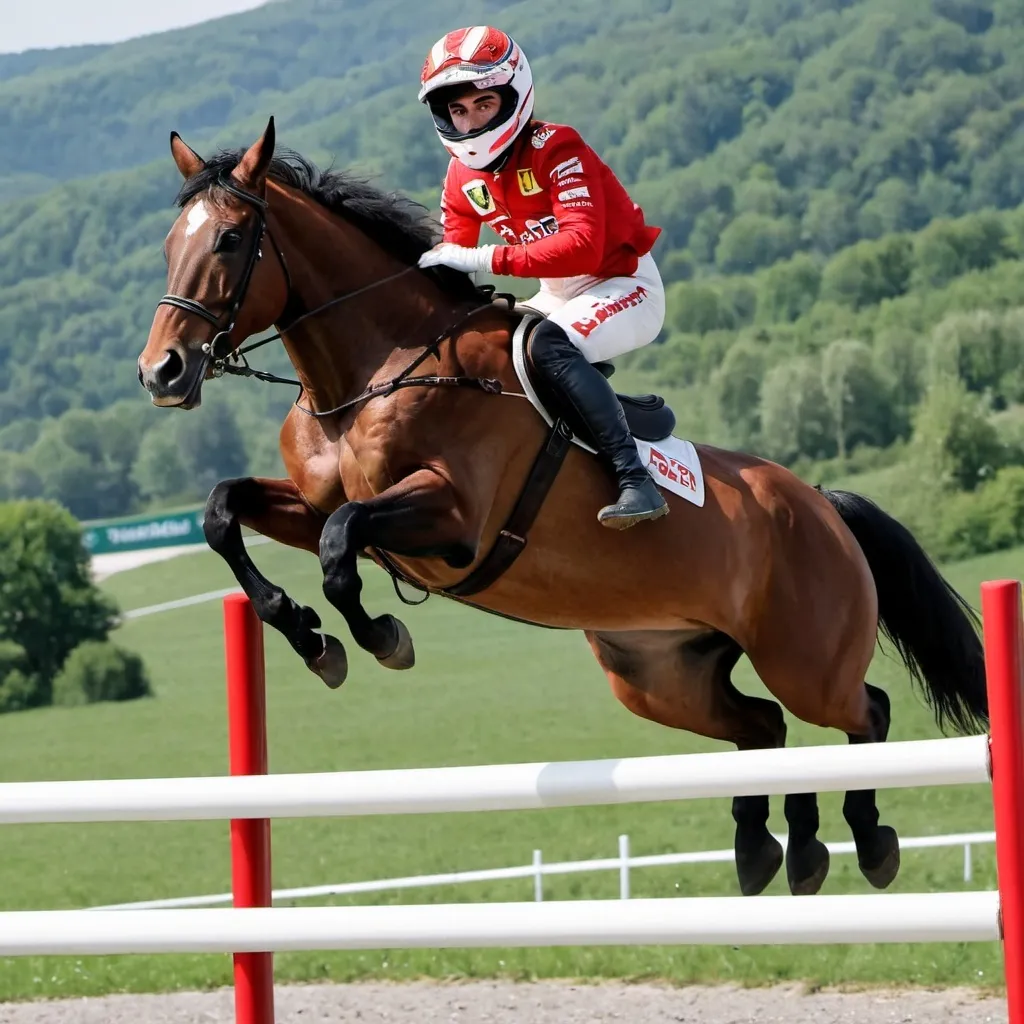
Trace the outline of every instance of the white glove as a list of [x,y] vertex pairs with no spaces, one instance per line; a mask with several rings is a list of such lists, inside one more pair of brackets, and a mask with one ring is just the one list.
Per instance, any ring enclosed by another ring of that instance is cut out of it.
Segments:
[[476,247],[466,247],[450,243],[440,243],[421,255],[417,263],[420,268],[443,265],[468,273],[492,270],[492,257],[497,245],[488,245]]

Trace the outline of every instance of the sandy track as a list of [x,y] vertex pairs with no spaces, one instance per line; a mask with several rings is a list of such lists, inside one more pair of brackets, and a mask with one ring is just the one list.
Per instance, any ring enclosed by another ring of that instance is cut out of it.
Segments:
[[[675,989],[654,985],[482,982],[440,984],[428,983],[277,986],[276,1024],[613,1024],[885,1024],[1006,1024],[1007,1014],[1003,998],[981,997],[968,989],[806,993],[799,985],[750,990],[731,987],[692,987]],[[231,990],[204,993],[126,996],[0,1005],[1,1024],[231,1024],[234,1020]]]

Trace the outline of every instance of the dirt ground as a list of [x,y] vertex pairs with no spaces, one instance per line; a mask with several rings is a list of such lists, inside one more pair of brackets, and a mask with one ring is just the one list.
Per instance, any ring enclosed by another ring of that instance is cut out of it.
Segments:
[[[1007,1010],[1003,998],[981,997],[967,989],[808,993],[798,985],[769,988],[701,987],[673,988],[654,985],[482,982],[446,984],[424,983],[279,986],[276,991],[276,1024],[588,1024],[748,1024],[1007,1024]],[[233,991],[227,989],[214,992],[110,997],[0,1005],[0,1024],[234,1024]]]

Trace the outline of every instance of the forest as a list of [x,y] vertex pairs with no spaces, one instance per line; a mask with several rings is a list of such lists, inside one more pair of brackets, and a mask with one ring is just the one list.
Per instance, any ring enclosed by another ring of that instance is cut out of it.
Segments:
[[[724,0],[610,0],[606,3],[481,0],[476,16],[511,30],[529,53],[538,85],[537,115],[573,124],[619,175],[662,233],[655,253],[669,288],[666,326],[656,344],[619,361],[621,384],[667,394],[688,437],[776,458],[813,482],[857,484],[903,518],[939,556],[995,549],[1024,540],[1024,214],[1024,7],[1016,0]],[[242,472],[279,473],[275,433],[295,392],[235,379],[216,382],[199,412],[183,416],[152,409],[135,380],[135,365],[166,278],[160,244],[174,217],[178,178],[166,147],[172,128],[202,153],[249,143],[274,114],[280,143],[326,166],[346,166],[435,210],[446,158],[415,95],[419,67],[431,42],[466,16],[454,2],[289,0],[204,25],[121,44],[0,56],[0,493],[0,497],[54,497],[82,519],[121,514],[164,503],[201,500],[215,480]],[[500,280],[500,287],[528,295],[533,282]],[[279,349],[263,365],[286,368]]]

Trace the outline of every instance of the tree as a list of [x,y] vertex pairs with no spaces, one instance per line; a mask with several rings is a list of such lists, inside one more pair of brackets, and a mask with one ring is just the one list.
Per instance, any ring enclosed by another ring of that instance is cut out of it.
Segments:
[[666,322],[670,329],[677,332],[703,334],[709,331],[733,326],[719,292],[708,285],[694,282],[680,282],[668,288],[666,298]]
[[773,367],[765,376],[760,397],[761,438],[767,455],[787,465],[801,454],[815,459],[830,456],[834,450],[832,445],[833,425],[824,390],[820,368],[812,357],[803,356],[787,360]]
[[157,501],[198,496],[187,468],[181,455],[177,441],[171,432],[153,428],[142,440],[131,472],[132,480],[144,498],[150,501]]
[[688,281],[694,276],[695,262],[692,255],[685,249],[676,249],[668,252],[660,262],[660,268],[663,279],[666,284],[677,281]]
[[878,238],[886,234],[918,229],[927,222],[928,214],[917,198],[913,189],[901,178],[890,178],[879,185],[874,195],[862,208],[860,214],[860,229],[863,236],[869,238]]
[[86,640],[104,640],[114,624],[117,606],[93,584],[89,572],[89,561],[79,525],[69,512],[53,503],[39,500],[0,503],[0,642],[15,645],[23,652],[23,660],[13,667],[32,680],[32,693],[26,704],[36,706],[50,702],[52,682],[70,651]]
[[928,481],[936,481],[943,486],[970,491],[994,475],[1004,462],[1005,450],[994,427],[987,417],[987,409],[981,397],[969,393],[960,379],[943,376],[932,384],[915,412],[912,445],[915,460]]
[[765,369],[765,357],[761,350],[746,342],[738,342],[729,348],[722,363],[713,375],[712,384],[720,414],[736,444],[743,449],[753,447],[760,430],[760,388]]
[[220,480],[245,474],[246,460],[245,444],[231,406],[219,395],[197,410],[178,417],[174,424],[174,433],[184,465],[192,477],[192,488],[205,497]]
[[[932,333],[930,352],[930,367],[932,375],[957,375],[969,391],[988,391],[1001,407],[1008,398],[1015,399],[1016,377],[1024,360],[1024,333],[1020,330],[1021,322],[1019,317],[1010,318],[982,309],[971,312],[950,314],[937,325]],[[1008,397],[1004,392],[1004,387],[1011,391]]]
[[847,246],[857,238],[857,206],[852,197],[829,190],[819,190],[811,193],[802,222],[802,233],[804,238],[817,251],[829,255]]
[[757,321],[761,323],[782,322],[791,322],[807,312],[817,300],[821,282],[821,271],[814,258],[807,254],[798,254],[790,260],[777,263],[758,277]]
[[715,262],[725,272],[750,272],[760,267],[768,266],[791,255],[796,249],[799,234],[796,222],[790,217],[777,218],[754,212],[739,214],[722,232],[715,251]]
[[829,261],[823,272],[821,292],[823,298],[852,306],[856,309],[904,294],[908,286],[913,265],[911,243],[905,236],[887,236],[875,242],[861,242],[839,253]]
[[924,384],[921,351],[924,343],[920,336],[910,331],[891,328],[880,331],[876,337],[872,349],[875,369],[883,383],[891,403],[892,427],[894,435],[904,437],[909,433],[911,410],[918,403]]
[[857,339],[840,339],[831,343],[822,353],[822,385],[831,416],[838,457],[845,460],[849,447],[858,442],[876,445],[889,443],[892,439],[889,432],[892,417],[886,389],[874,370],[872,352],[869,346]]

